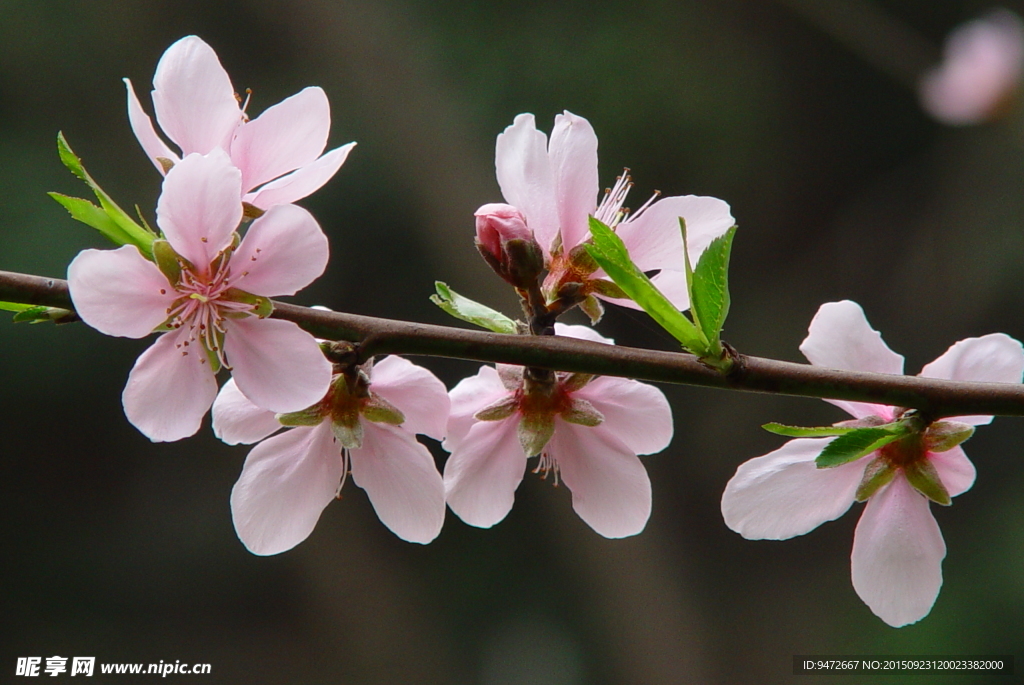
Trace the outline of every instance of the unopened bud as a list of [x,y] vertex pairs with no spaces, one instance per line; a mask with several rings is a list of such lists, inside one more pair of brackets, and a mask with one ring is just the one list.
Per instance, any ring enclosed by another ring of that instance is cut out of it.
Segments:
[[527,226],[524,215],[512,205],[494,203],[481,206],[475,214],[476,220],[476,245],[481,254],[494,271],[513,286],[519,288],[527,288],[535,283],[544,266],[543,253],[532,232]]

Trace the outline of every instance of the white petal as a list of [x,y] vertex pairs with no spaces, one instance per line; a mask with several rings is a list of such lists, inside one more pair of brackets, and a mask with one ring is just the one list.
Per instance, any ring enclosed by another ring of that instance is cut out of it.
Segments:
[[674,430],[671,408],[663,392],[654,386],[633,380],[613,377],[598,377],[572,395],[588,401],[605,416],[601,427],[621,441],[637,454],[652,454],[666,449],[672,438]]
[[449,415],[450,401],[446,387],[432,372],[401,357],[391,355],[373,365],[371,380],[371,391],[378,394],[401,411],[406,418],[401,428],[412,434],[424,434],[439,440],[443,439]]
[[538,242],[547,254],[554,239],[558,234],[559,222],[555,191],[555,184],[547,152],[547,137],[535,127],[534,116],[530,114],[519,114],[513,124],[496,138],[496,172],[498,184],[507,203],[519,209],[527,217],[527,225],[533,232]]
[[691,265],[695,267],[701,255],[713,239],[722,235],[735,224],[728,204],[718,198],[691,195],[661,198],[636,217],[626,221],[618,226],[617,232],[628,248],[631,259],[644,271],[665,268],[685,273],[679,217],[683,218],[686,223],[688,240],[687,244]]
[[399,537],[410,542],[425,544],[437,538],[445,519],[445,490],[442,478],[429,451],[403,428],[363,421],[363,447],[351,450],[351,474],[357,485],[365,490],[380,520]]
[[324,91],[317,87],[309,87],[264,111],[259,117],[240,126],[236,131],[230,147],[231,159],[243,172],[243,188],[245,192],[282,175],[311,163],[321,154],[325,147],[330,127],[330,107]]
[[232,374],[243,394],[258,406],[274,412],[292,412],[304,409],[318,402],[326,395],[332,376],[332,367],[323,355],[315,339],[292,322],[251,317],[228,321],[224,344],[227,360],[232,368]]
[[450,452],[457,451],[469,431],[478,421],[473,417],[480,410],[508,395],[509,391],[503,385],[496,369],[490,366],[482,366],[476,375],[462,379],[449,393],[450,407],[445,440],[443,444],[444,449]]
[[126,245],[114,250],[84,250],[68,266],[69,289],[76,311],[88,325],[107,335],[135,338],[145,337],[168,319],[168,309],[178,294],[155,265],[144,258],[134,245]]
[[957,446],[949,450],[938,453],[933,452],[928,455],[930,461],[937,471],[941,481],[951,497],[958,496],[972,487],[976,477],[976,470],[973,464],[968,458],[961,447]]
[[800,347],[801,351],[813,365],[843,370],[893,374],[902,374],[904,358],[890,350],[877,331],[871,328],[860,306],[854,302],[845,300],[822,305],[810,324],[809,334]]
[[184,328],[163,335],[138,358],[129,376],[122,398],[126,415],[130,422],[154,442],[173,441],[193,435],[199,430],[203,418],[217,395],[217,383],[201,346],[196,343],[186,345],[190,332]]
[[279,205],[273,207],[262,216],[254,221],[237,249],[231,257],[232,285],[245,291],[266,297],[292,295],[323,274],[329,259],[329,248],[327,238],[316,221],[308,211],[295,205]]
[[725,488],[721,508],[726,525],[748,539],[786,539],[807,533],[823,523],[837,518],[847,511],[852,504],[865,468],[864,459],[832,468],[818,469],[814,461],[831,439],[797,439],[788,442],[779,449],[741,464]]
[[586,119],[567,112],[556,116],[549,146],[550,167],[555,187],[558,214],[564,249],[569,250],[589,237],[588,217],[596,211],[599,190],[598,167],[598,140],[592,127]]
[[556,322],[554,326],[556,335],[561,336],[568,337],[611,345],[615,344],[614,340],[603,336],[596,332],[593,328],[583,325],[569,325]]
[[937,524],[930,511],[928,500],[912,488],[902,475],[898,475],[892,482],[869,500],[855,533],[852,557],[852,578],[854,589],[873,612],[889,625],[897,627],[916,622],[928,614],[936,599],[942,583],[941,562],[947,551]]
[[[1024,375],[1024,350],[1020,342],[1002,333],[996,333],[977,338],[970,338],[957,342],[938,358],[924,367],[919,375],[923,377],[965,381],[1020,384]],[[957,421],[976,425],[983,425],[991,422],[993,416],[952,417]]]
[[241,192],[241,175],[223,151],[216,150],[208,156],[191,154],[174,166],[164,179],[162,192],[157,205],[157,222],[171,245],[178,253],[190,261],[200,272],[205,272],[213,258],[231,243],[233,234],[242,219]]
[[478,527],[488,528],[503,520],[512,508],[515,491],[522,479],[526,468],[526,457],[519,441],[517,429],[519,421],[517,416],[501,421],[476,422],[459,446],[450,456],[445,464],[444,479],[448,506],[466,523]]
[[275,417],[274,413],[260,408],[247,399],[237,387],[236,381],[232,377],[221,389],[212,407],[212,422],[215,435],[224,442],[231,445],[243,443],[250,444],[262,440],[282,427]]
[[265,210],[274,205],[293,203],[309,195],[324,185],[339,169],[356,143],[353,142],[330,151],[319,158],[295,171],[261,187],[260,189],[245,196],[245,201]]
[[226,149],[233,131],[242,121],[242,114],[229,78],[212,48],[196,36],[188,36],[174,43],[164,54],[158,64],[154,78],[153,100],[157,119],[164,132],[181,148],[183,157],[195,152],[206,154],[216,148]]
[[164,158],[176,163],[180,159],[156,133],[152,121],[142,108],[130,80],[125,77],[124,81],[128,96],[128,109],[129,121],[134,134],[154,165],[161,174],[166,174],[163,164],[157,158]]
[[314,528],[323,510],[334,498],[342,476],[342,457],[326,423],[319,426],[294,428],[263,441],[249,453],[239,478],[232,490],[230,501],[234,525],[239,538],[252,553],[259,555],[277,554],[292,548],[307,538]]
[[571,490],[573,507],[579,516],[598,533],[607,538],[621,538],[641,533],[651,513],[651,484],[645,468],[635,453],[602,426],[594,427],[576,426],[556,418],[555,432],[545,449],[555,460],[560,470],[561,481]]

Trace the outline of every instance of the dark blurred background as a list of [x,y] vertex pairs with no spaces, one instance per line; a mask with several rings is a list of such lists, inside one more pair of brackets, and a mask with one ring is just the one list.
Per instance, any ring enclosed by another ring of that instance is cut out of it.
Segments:
[[[987,2],[934,0],[541,2],[238,0],[230,1],[0,0],[0,269],[60,277],[79,249],[105,246],[98,233],[71,220],[44,192],[87,193],[57,161],[55,135],[61,129],[93,174],[124,207],[137,203],[152,218],[160,180],[128,128],[121,77],[131,77],[148,110],[151,75],[164,48],[191,32],[213,44],[237,89],[252,88],[251,115],[310,84],[324,87],[333,107],[331,146],[360,142],[336,178],[304,203],[330,236],[333,258],[326,275],[296,299],[351,312],[435,323],[454,323],[427,301],[435,279],[514,315],[515,302],[479,259],[472,245],[473,210],[501,198],[493,172],[494,138],[520,112],[533,112],[546,132],[562,108],[589,118],[599,136],[603,184],[629,165],[636,181],[634,205],[651,193],[712,195],[729,201],[740,226],[733,257],[733,306],[724,337],[743,352],[792,360],[819,304],[854,298],[913,374],[957,340],[1000,330],[1024,339],[1024,140],[1019,111],[1003,121],[957,129],[937,124],[920,109],[912,81],[934,60],[949,29],[991,8]],[[875,618],[850,587],[849,555],[860,504],[841,519],[788,542],[747,542],[723,526],[719,495],[738,464],[782,444],[758,427],[763,422],[829,423],[845,416],[823,402],[665,386],[676,417],[676,436],[668,451],[645,458],[654,486],[654,511],[644,534],[615,542],[597,536],[571,512],[568,492],[528,473],[510,517],[490,531],[470,528],[451,514],[438,540],[425,547],[402,542],[378,522],[363,492],[349,483],[304,544],[275,558],[253,557],[234,536],[227,499],[248,449],[223,446],[208,432],[175,444],[152,444],[124,420],[119,396],[134,359],[149,342],[106,338],[82,325],[13,325],[5,315],[0,322],[0,669],[11,683],[17,656],[96,656],[99,662],[207,662],[213,674],[176,679],[216,683],[617,684],[790,682],[792,654],[1015,654],[1024,670],[1024,422],[1002,418],[966,446],[980,473],[976,485],[949,508],[933,507],[948,546],[943,590],[927,619],[897,631]],[[637,313],[611,311],[599,329],[623,344],[672,349],[673,341]],[[451,385],[476,371],[472,363],[418,358]],[[931,674],[935,683],[1007,682],[1005,676]]]

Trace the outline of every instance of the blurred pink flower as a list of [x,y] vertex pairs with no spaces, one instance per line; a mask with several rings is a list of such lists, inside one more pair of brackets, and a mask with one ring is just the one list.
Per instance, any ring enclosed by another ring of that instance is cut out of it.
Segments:
[[[261,442],[251,450],[231,494],[231,507],[236,533],[248,549],[257,555],[273,555],[290,549],[308,537],[326,506],[337,496],[350,468],[354,482],[366,492],[380,520],[399,537],[410,542],[428,543],[438,536],[445,517],[444,486],[430,452],[414,438],[417,433],[443,439],[449,404],[446,388],[431,372],[402,358],[390,356],[350,378],[337,374],[327,395],[315,405],[295,415],[277,416],[252,404],[231,380],[223,387],[212,408],[215,434],[229,444]],[[267,438],[282,427],[282,422],[297,427]]]
[[[558,373],[549,394],[531,395],[521,366],[483,366],[475,377],[466,378],[450,391],[451,411],[444,448],[451,453],[443,471],[449,507],[467,524],[488,528],[503,520],[510,510],[530,456],[540,456],[535,473],[552,474],[555,484],[564,483],[572,493],[573,508],[586,523],[604,537],[617,538],[638,534],[645,526],[651,512],[651,489],[648,475],[637,455],[656,453],[668,446],[673,434],[671,410],[663,393],[651,385],[620,378]],[[556,324],[556,334],[613,344],[587,327]]]
[[1024,62],[1024,26],[1017,14],[1001,9],[960,26],[951,33],[946,42],[943,62],[923,77],[920,86],[922,105],[927,112],[943,123],[954,125],[979,123],[997,115],[1019,88]]
[[735,224],[727,204],[715,198],[694,196],[668,197],[656,201],[656,195],[632,214],[623,205],[632,183],[625,173],[598,204],[599,183],[598,176],[597,138],[588,120],[567,112],[557,116],[550,140],[536,128],[533,114],[520,114],[496,140],[496,176],[506,202],[521,211],[545,254],[550,272],[544,286],[550,298],[566,282],[584,282],[584,294],[592,294],[627,307],[638,308],[631,300],[613,298],[594,288],[597,280],[607,278],[602,271],[595,271],[586,257],[573,250],[589,239],[588,216],[594,216],[615,229],[628,248],[631,257],[642,271],[661,270],[652,280],[680,310],[689,307],[679,217],[686,219],[690,259],[694,264],[708,244]]
[[69,264],[68,281],[76,310],[87,324],[108,335],[142,338],[157,330],[166,331],[135,363],[122,396],[128,420],[154,441],[172,441],[194,434],[217,394],[214,365],[230,366],[236,380],[250,398],[270,410],[287,412],[303,408],[322,398],[330,382],[331,368],[314,338],[290,322],[254,317],[254,298],[294,294],[324,272],[328,258],[328,241],[308,211],[293,205],[276,206],[252,223],[237,248],[233,242],[243,213],[239,197],[241,175],[221,149],[204,156],[194,153],[178,163],[166,176],[157,208],[157,221],[174,253],[179,275],[173,280],[131,244],[112,251],[84,250]]
[[[249,121],[227,74],[213,49],[197,36],[187,36],[171,45],[159,61],[154,78],[153,101],[157,119],[164,134],[180,148],[182,157],[194,153],[206,154],[217,148],[224,150],[242,173],[241,193],[243,201],[264,210],[274,205],[292,203],[316,191],[338,171],[355,143],[350,143],[322,155],[330,129],[330,108],[325,93],[319,87],[309,87],[269,108],[254,120]],[[144,112],[129,79],[124,79],[128,94],[128,109],[131,126],[141,145],[161,174],[180,157],[158,136],[148,115]]]
[[[941,562],[947,550],[926,498],[906,477],[906,468],[918,466],[935,473],[950,498],[969,490],[975,479],[975,469],[960,447],[929,443],[927,431],[922,442],[911,454],[898,441],[855,461],[828,468],[817,468],[815,459],[833,438],[803,438],[789,441],[778,450],[741,464],[722,495],[722,511],[727,526],[747,538],[781,540],[804,534],[846,512],[855,501],[858,490],[874,474],[872,462],[894,472],[889,482],[871,492],[855,533],[852,556],[852,582],[857,594],[880,619],[896,627],[916,622],[929,613],[942,583]],[[860,306],[850,300],[821,306],[800,349],[813,365],[855,371],[903,374],[903,357],[891,351],[868,323]],[[1020,343],[1002,333],[958,341],[944,354],[923,368],[920,376],[961,381],[1020,383],[1024,372],[1024,353]],[[865,425],[878,425],[898,419],[904,410],[897,407],[828,399]],[[948,419],[973,426],[991,423],[992,416],[964,416]]]

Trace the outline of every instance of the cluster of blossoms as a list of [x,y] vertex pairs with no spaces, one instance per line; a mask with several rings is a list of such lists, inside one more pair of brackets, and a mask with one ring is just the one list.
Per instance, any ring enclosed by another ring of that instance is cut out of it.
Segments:
[[[612,539],[643,531],[651,512],[651,483],[639,456],[663,451],[674,437],[672,412],[661,390],[634,380],[511,365],[485,366],[449,391],[430,371],[397,356],[362,360],[355,345],[319,341],[293,323],[271,318],[273,297],[295,294],[325,272],[329,242],[314,218],[293,203],[318,189],[337,172],[355,143],[324,152],[331,123],[327,98],[319,88],[307,88],[251,120],[212,48],[192,35],[170,46],[157,67],[152,98],[157,122],[178,153],[158,133],[126,78],[129,118],[134,134],[164,179],[155,215],[159,234],[145,250],[132,243],[110,251],[84,250],[69,266],[68,281],[76,310],[84,321],[104,334],[134,338],[161,335],[135,362],[122,397],[126,416],[152,441],[174,441],[196,433],[211,406],[214,433],[228,444],[253,444],[229,499],[236,531],[248,549],[259,555],[278,554],[304,541],[351,474],[387,527],[404,540],[425,544],[438,537],[448,508],[473,527],[492,527],[508,515],[530,459],[537,458],[535,472],[571,490],[573,508],[597,533]],[[521,295],[529,333],[615,344],[590,328],[555,321],[576,306],[598,322],[605,302],[638,308],[591,252],[593,218],[617,235],[640,279],[647,279],[680,312],[697,302],[692,265],[735,226],[728,204],[707,196],[652,197],[633,213],[624,206],[632,183],[627,172],[600,196],[596,134],[586,119],[567,112],[557,116],[549,139],[525,113],[496,138],[496,174],[505,203],[486,204],[476,211],[476,246],[489,265]],[[938,593],[945,547],[928,502],[946,503],[972,486],[975,470],[958,445],[991,416],[972,416],[936,421],[897,407],[833,400],[854,417],[841,430],[899,426],[885,444],[838,464],[822,464],[819,457],[836,436],[800,438],[740,466],[725,490],[721,508],[728,526],[749,539],[782,539],[806,533],[845,512],[856,501],[868,502],[853,541],[853,587],[873,611],[892,626],[915,622],[928,613]],[[813,365],[902,375],[903,358],[889,350],[855,303],[845,301],[822,306],[801,349]],[[963,340],[922,370],[922,377],[1020,384],[1024,368],[1022,345],[1003,334]],[[441,473],[418,435],[432,437],[450,454]],[[219,370],[231,370],[231,379],[218,388]]]

